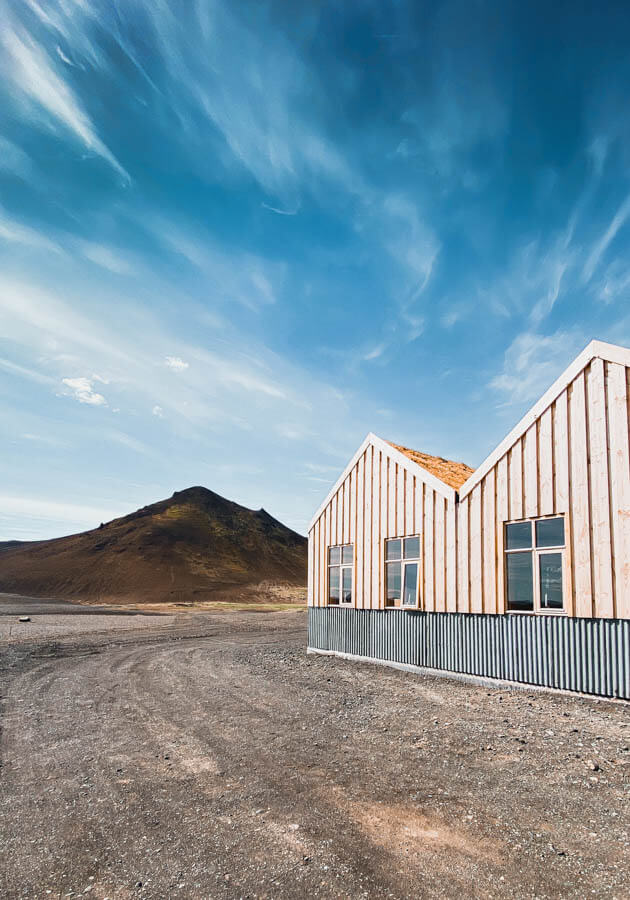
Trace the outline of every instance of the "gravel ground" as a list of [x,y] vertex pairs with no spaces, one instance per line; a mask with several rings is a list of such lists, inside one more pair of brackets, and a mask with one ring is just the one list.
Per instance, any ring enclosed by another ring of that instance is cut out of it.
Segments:
[[630,706],[624,704],[532,692],[491,689],[305,654],[305,612],[176,614],[169,623],[143,624],[130,615],[126,628],[54,637],[34,633],[29,641],[5,642],[0,648],[1,741],[0,798],[0,895],[4,897],[182,898],[387,897],[629,897]]

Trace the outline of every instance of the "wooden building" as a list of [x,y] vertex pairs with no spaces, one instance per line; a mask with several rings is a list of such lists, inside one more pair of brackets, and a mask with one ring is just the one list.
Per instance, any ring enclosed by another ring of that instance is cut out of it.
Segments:
[[593,341],[478,469],[399,446],[369,434],[315,515],[309,528],[309,649],[370,660],[630,698],[630,350]]

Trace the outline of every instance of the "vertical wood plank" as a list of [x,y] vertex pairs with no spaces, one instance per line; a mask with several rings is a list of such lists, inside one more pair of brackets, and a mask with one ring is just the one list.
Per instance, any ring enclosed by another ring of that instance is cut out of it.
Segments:
[[493,467],[482,481],[483,494],[482,513],[483,511],[482,532],[483,574],[483,587],[482,608],[485,613],[493,614],[497,613],[496,589],[497,569],[495,506],[495,470]]
[[468,511],[469,497],[467,496],[458,504],[458,611],[466,613],[470,611],[469,572],[469,538],[468,521],[469,515]]
[[355,549],[355,605],[362,609],[364,602],[364,564],[365,554],[364,531],[364,523],[365,509],[363,501],[363,495],[365,480],[365,452],[359,459],[357,465],[357,476],[359,496],[361,500],[357,513],[357,539]]
[[372,576],[372,497],[373,475],[372,467],[373,453],[373,446],[369,446],[366,450],[364,472],[364,491],[363,502],[365,510],[364,516],[363,537],[364,551],[363,555],[364,579],[363,600],[362,607],[367,608],[371,607]]
[[398,465],[388,459],[389,466],[388,483],[388,524],[387,537],[395,537],[397,533],[396,527],[397,501],[397,473]]
[[404,534],[414,534],[414,499],[413,492],[414,476],[410,473],[406,473],[405,496],[405,515]]
[[308,535],[308,552],[307,575],[307,606],[313,606],[313,591],[314,563],[314,528],[311,528]]
[[434,567],[434,490],[425,486],[424,503],[424,552],[425,594],[425,608],[429,611],[435,611]]
[[608,459],[608,445],[604,361],[600,358],[595,358],[592,363],[587,378],[587,394],[590,452],[591,525],[592,532],[593,560],[594,612],[596,617],[614,617],[612,565],[611,530]]
[[610,452],[611,507],[613,530],[615,595],[616,604],[615,615],[619,618],[630,618],[630,459],[629,436],[630,426],[628,414],[629,405],[628,386],[628,375],[630,371],[624,366],[611,363],[609,367],[608,392],[608,405]]
[[337,515],[338,519],[337,523],[338,531],[338,543],[341,544],[344,542],[344,516],[345,494],[345,490],[346,482],[344,481],[341,485],[338,492],[337,509]]
[[337,515],[338,491],[332,498],[328,509],[329,513],[329,545],[333,546],[339,543],[337,537]]
[[457,612],[457,520],[456,505],[454,501],[448,500],[446,508],[446,608],[448,612]]
[[318,605],[322,606],[326,605],[327,599],[324,590],[323,558],[325,541],[325,528],[327,509],[318,520]]
[[405,504],[406,500],[405,489],[405,482],[406,470],[400,464],[397,468],[397,479],[396,490],[397,494],[396,515],[396,533],[402,536],[405,532]]
[[425,548],[426,538],[424,518],[426,486],[423,481],[418,481],[416,491],[416,528],[420,535],[421,558],[420,573],[420,604],[421,608],[426,609],[426,582],[425,559]]
[[497,613],[505,613],[505,575],[504,542],[505,523],[509,518],[508,498],[509,494],[507,454],[498,463],[496,469],[496,495],[497,499],[496,506],[496,531],[497,553]]
[[540,502],[539,515],[544,516],[554,514],[554,459],[552,439],[552,410],[550,406],[542,415],[540,419],[538,438],[538,455],[539,489]]
[[523,444],[524,488],[524,516],[530,518],[538,516],[538,471],[537,448],[537,433],[536,422],[525,432]]
[[470,495],[470,592],[471,596],[470,603],[472,613],[482,613],[482,591],[483,587],[482,578],[482,549],[481,532],[482,528],[481,513],[481,483],[474,487]]
[[379,523],[380,519],[381,497],[380,487],[381,481],[381,471],[380,452],[375,452],[373,447],[373,484],[372,507],[372,544],[371,548],[372,560],[372,579],[371,608],[381,608],[381,593],[380,589],[381,573],[381,544]]
[[523,473],[522,466],[522,446],[520,441],[517,441],[510,451],[510,518],[514,520],[524,518],[522,488]]
[[591,617],[593,613],[591,554],[590,546],[591,536],[589,504],[588,445],[586,410],[585,379],[583,371],[576,378],[572,384],[569,400],[570,430],[570,497],[572,513],[572,522],[574,570],[575,615],[581,617]]
[[323,539],[320,552],[321,554],[322,565],[321,576],[323,605],[327,605],[328,601],[328,571],[327,567],[328,561],[328,549],[332,544],[332,505],[329,505],[326,510],[323,528]]
[[388,457],[383,455],[381,451],[381,517],[379,525],[379,553],[381,557],[381,585],[380,600],[383,604],[385,593],[385,570],[383,562],[384,546],[384,542],[388,535],[388,476],[389,472]]
[[555,506],[554,513],[567,513],[569,509],[569,451],[568,428],[568,394],[566,390],[556,399],[554,406],[554,480]]
[[434,502],[435,515],[434,522],[434,554],[435,566],[434,570],[435,610],[439,612],[445,611],[446,605],[445,576],[445,499],[440,494],[434,493]]

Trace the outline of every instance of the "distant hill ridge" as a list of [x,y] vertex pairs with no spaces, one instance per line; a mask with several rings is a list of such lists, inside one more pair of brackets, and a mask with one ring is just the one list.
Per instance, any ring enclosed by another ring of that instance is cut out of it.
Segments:
[[306,584],[307,540],[261,509],[253,511],[231,501],[202,486],[194,486],[84,533],[43,541],[29,542],[9,541],[0,544],[0,591],[36,596],[57,596],[101,602],[155,602],[246,598],[261,599],[265,589],[273,590],[280,585],[299,587]]

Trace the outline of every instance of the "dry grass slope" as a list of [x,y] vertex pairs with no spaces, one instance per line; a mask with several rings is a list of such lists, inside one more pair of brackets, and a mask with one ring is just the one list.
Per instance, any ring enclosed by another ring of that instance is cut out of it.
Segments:
[[234,503],[203,487],[193,487],[88,532],[48,541],[0,544],[0,591],[36,596],[57,596],[103,603],[234,601],[246,598],[266,600],[280,592],[293,598],[306,584],[307,539],[292,531],[263,510],[253,511]]

